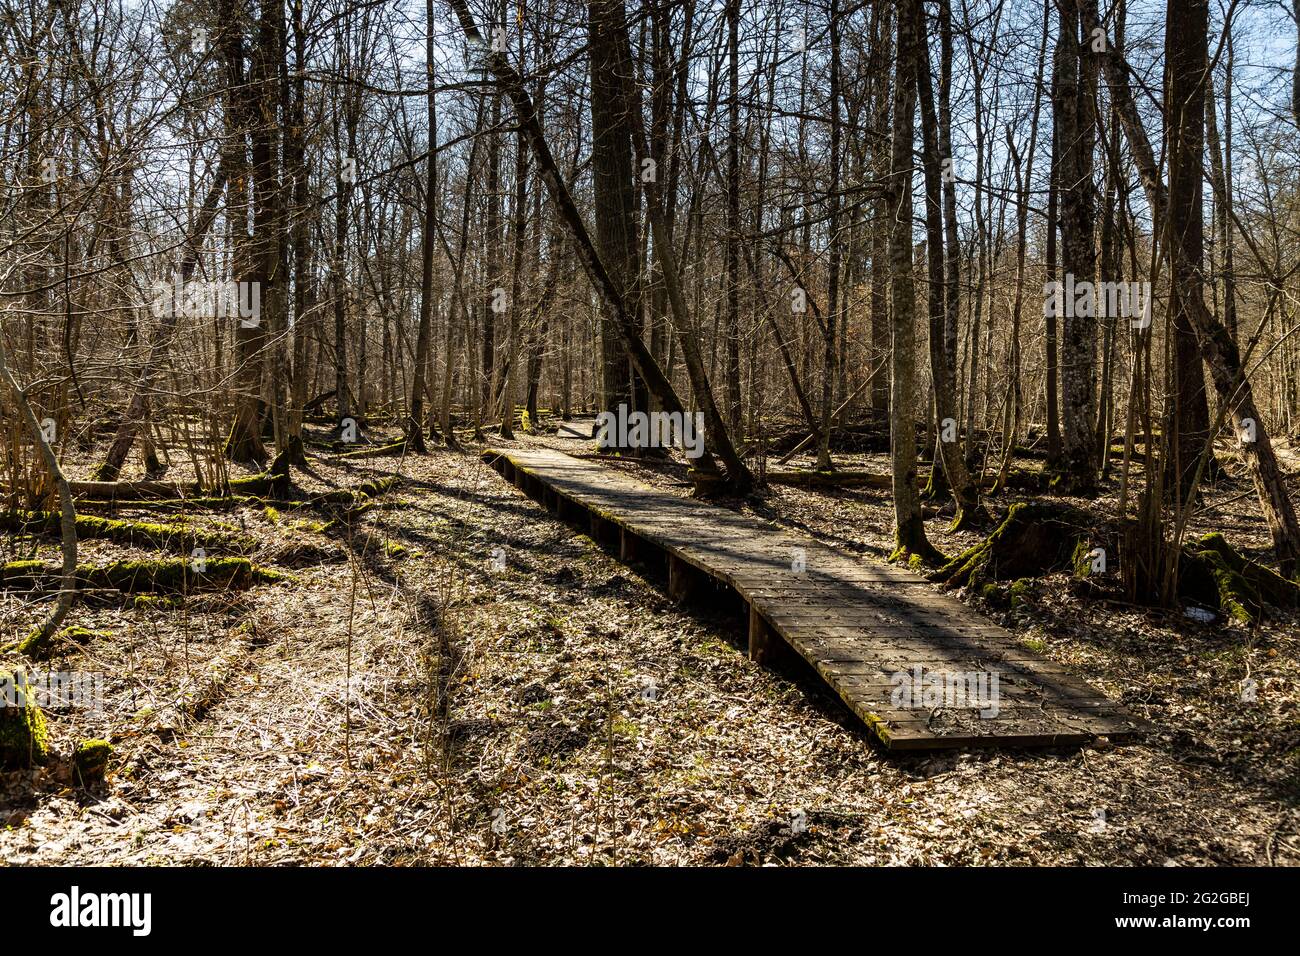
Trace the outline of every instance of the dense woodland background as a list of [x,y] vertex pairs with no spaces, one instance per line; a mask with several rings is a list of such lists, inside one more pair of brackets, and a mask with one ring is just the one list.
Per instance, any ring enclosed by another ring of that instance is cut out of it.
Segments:
[[[1297,613],[1300,563],[1300,0],[761,2],[386,0],[0,0],[0,678],[34,665],[103,675],[104,711],[49,710],[49,729],[0,709],[0,773],[0,858],[56,861],[379,862],[1256,862],[1300,861]],[[833,703],[726,648],[735,622],[680,609],[587,538],[549,520],[478,460],[486,446],[550,445],[864,557],[909,562],[1157,728],[1141,745],[1063,753],[882,760]],[[704,415],[704,457],[563,438],[617,407]],[[1137,291],[1137,317],[1049,295],[1051,282]],[[806,834],[781,822],[808,808]]]
[[[963,511],[976,509],[979,476],[1005,474],[1016,443],[1044,445],[1057,483],[1084,490],[1115,468],[1110,443],[1123,441],[1123,468],[1156,435],[1166,470],[1127,490],[1158,512],[1172,480],[1186,498],[1210,436],[1252,419],[1255,441],[1241,445],[1285,567],[1294,568],[1300,536],[1269,441],[1297,428],[1297,124],[1293,11],[1278,3],[1176,4],[1018,3],[527,4],[283,3],[75,4],[5,4],[3,163],[4,346],[11,372],[61,451],[117,430],[95,476],[117,478],[137,446],[158,475],[154,446],[191,457],[204,476],[298,447],[310,417],[408,420],[414,449],[464,427],[512,432],[527,412],[689,405],[707,412],[711,447],[740,491],[772,438],[793,417],[818,435],[818,465],[829,467],[832,426],[894,410],[895,469],[910,470],[915,448],[899,424],[924,421],[923,455],[946,418],[959,424],[959,440],[936,445]],[[1152,285],[1154,319],[1145,330],[1114,316],[1045,318],[1043,283],[1067,275]],[[203,308],[159,316],[156,286],[194,281],[252,283],[261,295],[256,327]],[[38,469],[20,416],[8,413],[11,490]],[[900,547],[923,551],[915,501],[899,500]]]

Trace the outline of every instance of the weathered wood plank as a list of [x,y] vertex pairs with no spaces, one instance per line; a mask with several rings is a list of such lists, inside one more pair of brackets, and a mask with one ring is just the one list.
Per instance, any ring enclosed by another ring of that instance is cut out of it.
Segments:
[[1079,743],[1097,736],[1124,737],[1143,732],[1147,725],[1057,663],[1023,645],[1015,636],[910,571],[850,555],[746,515],[644,485],[599,464],[548,450],[489,451],[483,457],[524,492],[545,502],[566,519],[586,524],[594,539],[617,547],[623,561],[644,560],[652,553],[667,555],[669,597],[680,603],[690,598],[709,577],[732,588],[748,604],[750,658],[768,663],[791,651],[803,658],[886,746],[900,750],[970,746],[1052,746]]

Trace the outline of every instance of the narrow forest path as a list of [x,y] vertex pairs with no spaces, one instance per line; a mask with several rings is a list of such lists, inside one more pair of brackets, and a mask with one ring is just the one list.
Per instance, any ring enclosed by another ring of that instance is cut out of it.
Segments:
[[665,576],[671,597],[684,601],[689,590],[708,590],[710,602],[728,596],[745,606],[750,657],[757,660],[787,656],[803,662],[841,698],[887,748],[903,750],[987,746],[1060,746],[1100,737],[1127,738],[1145,730],[1144,724],[1096,690],[1016,640],[1014,635],[956,599],[938,592],[920,575],[907,569],[847,556],[811,538],[705,502],[685,499],[611,471],[599,463],[546,449],[519,451],[487,450],[482,457],[505,478],[560,517],[610,543],[625,563],[638,563]]

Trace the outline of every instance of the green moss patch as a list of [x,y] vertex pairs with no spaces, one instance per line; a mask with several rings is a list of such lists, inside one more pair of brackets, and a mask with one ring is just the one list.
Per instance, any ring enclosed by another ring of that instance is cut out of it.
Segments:
[[100,739],[89,739],[81,742],[74,751],[72,762],[77,775],[83,785],[101,781],[104,777],[114,753],[114,747],[108,741]]
[[49,754],[49,733],[44,716],[32,697],[25,672],[0,670],[0,767],[7,769],[19,769],[46,762]]
[[[214,550],[241,551],[251,550],[252,542],[230,534],[213,532],[186,525],[109,519],[79,514],[76,518],[76,532],[79,539],[99,539],[163,550],[190,551],[198,547]],[[60,535],[62,516],[57,512],[11,512],[0,515],[0,530],[26,534]]]
[[40,628],[35,629],[13,649],[33,660],[44,660],[52,656],[59,650],[70,645],[86,645],[93,641],[106,639],[112,636],[107,632],[94,631],[78,626],[69,626],[49,636],[43,638]]
[[[289,576],[255,565],[246,558],[206,558],[197,570],[193,559],[162,559],[117,561],[104,565],[82,565],[77,568],[78,586],[85,588],[111,588],[129,593],[239,589],[289,580]],[[57,579],[61,570],[38,562],[11,562],[0,567],[0,578],[7,583],[24,583],[32,587]]]
[[1216,532],[1205,535],[1195,543],[1184,546],[1179,577],[1179,595],[1183,600],[1212,608],[1247,626],[1256,624],[1263,616],[1265,607],[1294,608],[1300,605],[1300,586],[1267,567],[1244,557],[1231,546],[1221,534]]
[[175,594],[146,594],[135,594],[131,600],[131,607],[137,610],[173,611],[181,608],[184,603],[182,596]]

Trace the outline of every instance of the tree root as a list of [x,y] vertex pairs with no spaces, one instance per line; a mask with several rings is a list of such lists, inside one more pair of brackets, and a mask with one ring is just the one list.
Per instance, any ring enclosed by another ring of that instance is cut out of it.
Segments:
[[976,587],[986,583],[1030,577],[1061,570],[1074,570],[1079,549],[1088,539],[1087,529],[1093,524],[1087,513],[1061,503],[1014,503],[999,525],[981,542],[958,555],[938,569],[930,578],[949,588]]
[[1291,581],[1269,568],[1246,558],[1234,549],[1220,533],[1205,534],[1198,542],[1184,546],[1179,577],[1179,597],[1185,601],[1212,608],[1248,626],[1256,625],[1264,616],[1266,607],[1293,608],[1300,606],[1300,584]]

